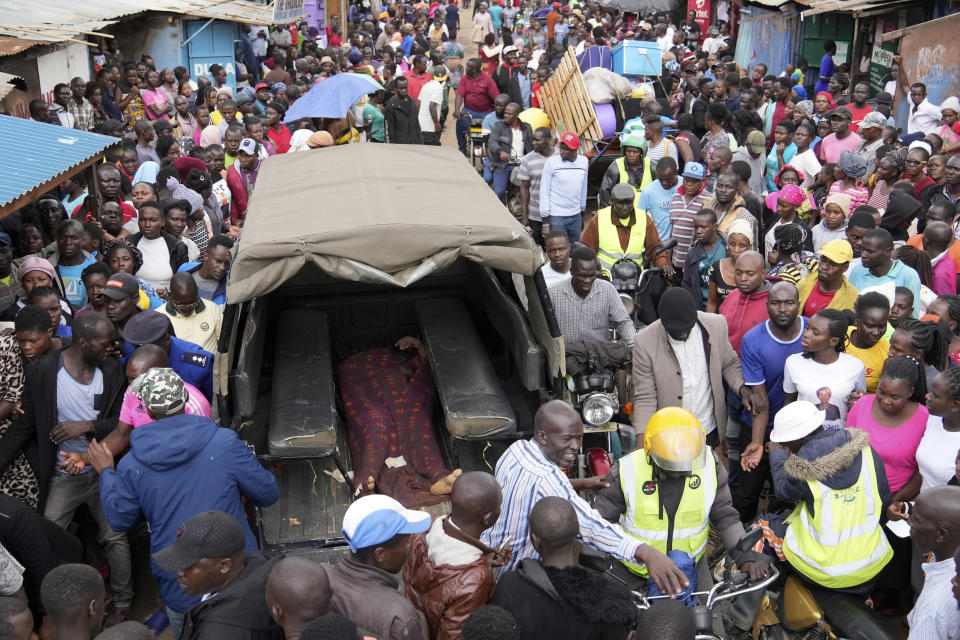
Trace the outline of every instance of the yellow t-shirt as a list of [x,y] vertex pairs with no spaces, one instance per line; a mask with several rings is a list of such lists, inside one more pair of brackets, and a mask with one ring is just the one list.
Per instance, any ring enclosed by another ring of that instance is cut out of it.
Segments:
[[[858,358],[863,364],[865,368],[866,378],[866,392],[869,394],[875,393],[879,380],[883,365],[887,357],[890,345],[887,339],[881,338],[876,344],[867,349],[861,349],[854,346],[852,342],[848,342],[846,348],[846,353]],[[848,332],[848,336],[852,334],[856,327],[851,327]]]

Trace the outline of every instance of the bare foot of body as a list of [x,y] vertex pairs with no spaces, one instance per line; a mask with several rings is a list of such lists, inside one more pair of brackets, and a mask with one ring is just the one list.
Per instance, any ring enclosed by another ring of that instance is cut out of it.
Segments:
[[457,469],[448,475],[442,478],[430,487],[430,493],[434,495],[447,495],[453,492],[452,490],[454,482],[462,473],[462,469]]
[[366,483],[366,488],[368,491],[373,492],[375,488],[375,480],[373,476],[368,476]]

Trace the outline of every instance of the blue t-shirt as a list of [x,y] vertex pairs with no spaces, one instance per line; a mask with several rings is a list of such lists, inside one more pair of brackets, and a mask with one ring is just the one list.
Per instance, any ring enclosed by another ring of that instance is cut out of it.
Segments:
[[502,16],[503,8],[499,6],[495,5],[488,8],[487,11],[490,14],[493,27],[497,28],[502,25]]
[[681,184],[679,180],[671,189],[665,189],[659,180],[654,180],[641,190],[638,205],[640,209],[648,212],[653,220],[662,242],[670,238],[672,227],[670,213],[670,203],[673,197],[677,192]]
[[401,46],[405,57],[409,57],[411,53],[415,40],[411,35],[407,35],[402,39]]
[[445,16],[446,25],[450,28],[458,28],[459,24],[459,10],[456,5],[449,4],[451,5],[446,5]]
[[[764,385],[768,394],[769,417],[767,428],[768,433],[772,428],[775,414],[783,407],[785,393],[783,387],[785,362],[788,356],[802,352],[801,339],[808,319],[800,315],[801,326],[794,339],[788,342],[784,342],[776,338],[771,332],[769,319],[760,325],[754,327],[745,334],[741,343],[741,363],[745,385]],[[751,425],[752,421],[749,411],[744,411],[740,420],[747,425]]]
[[87,299],[85,287],[81,279],[81,273],[86,267],[95,262],[92,257],[84,260],[81,264],[74,266],[57,265],[57,269],[64,287],[65,297],[71,304],[80,307],[86,304]]
[[849,281],[859,292],[869,287],[878,286],[892,280],[896,286],[909,288],[914,296],[915,304],[912,317],[918,318],[921,281],[916,271],[898,260],[892,260],[893,264],[887,274],[880,277],[874,276],[870,270],[861,264],[855,265],[851,270],[848,276]]

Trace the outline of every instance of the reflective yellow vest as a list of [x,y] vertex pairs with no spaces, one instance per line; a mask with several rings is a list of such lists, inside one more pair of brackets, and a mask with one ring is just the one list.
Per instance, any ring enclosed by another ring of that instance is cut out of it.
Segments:
[[[645,452],[641,448],[620,459],[620,482],[626,505],[626,512],[621,515],[620,523],[625,532],[665,554],[672,550],[682,550],[695,560],[699,560],[707,543],[709,531],[709,514],[717,492],[717,474],[713,455],[708,456],[706,468],[696,470],[686,479],[681,498],[674,518],[671,544],[668,549],[669,520],[665,513],[661,515],[658,487],[653,478],[654,467],[648,462]],[[646,568],[640,565],[624,562],[625,566],[632,572],[644,577],[649,577]]]
[[604,274],[609,275],[609,270],[616,261],[625,257],[641,263],[645,249],[646,219],[647,213],[634,208],[636,222],[630,229],[630,235],[626,252],[622,250],[616,226],[611,219],[611,207],[606,207],[596,212],[598,231],[598,248],[597,257],[600,262],[601,270]]
[[[651,163],[648,157],[642,158],[643,166],[643,171],[640,186],[634,188],[638,191],[642,189],[653,181],[653,173]],[[619,183],[630,183],[630,175],[626,169],[626,157],[620,157],[615,162],[619,172]]]
[[846,489],[833,489],[815,480],[807,481],[813,497],[814,513],[812,519],[805,502],[800,502],[787,520],[789,524],[781,550],[793,568],[817,584],[829,588],[847,588],[862,584],[874,578],[892,557],[893,552],[879,524],[882,504],[877,485],[874,458],[868,445],[863,449],[860,475],[857,483]]

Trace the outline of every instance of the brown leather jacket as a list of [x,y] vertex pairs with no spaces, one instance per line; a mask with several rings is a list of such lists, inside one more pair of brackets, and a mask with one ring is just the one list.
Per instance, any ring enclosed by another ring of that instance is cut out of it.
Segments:
[[[467,564],[436,564],[429,556],[428,533],[412,536],[409,556],[403,568],[403,576],[407,598],[426,616],[431,640],[460,640],[463,622],[474,610],[487,603],[494,586],[493,573],[484,555]],[[447,543],[458,545],[467,544],[443,534],[441,519],[436,519],[433,528],[434,536],[438,535]]]

